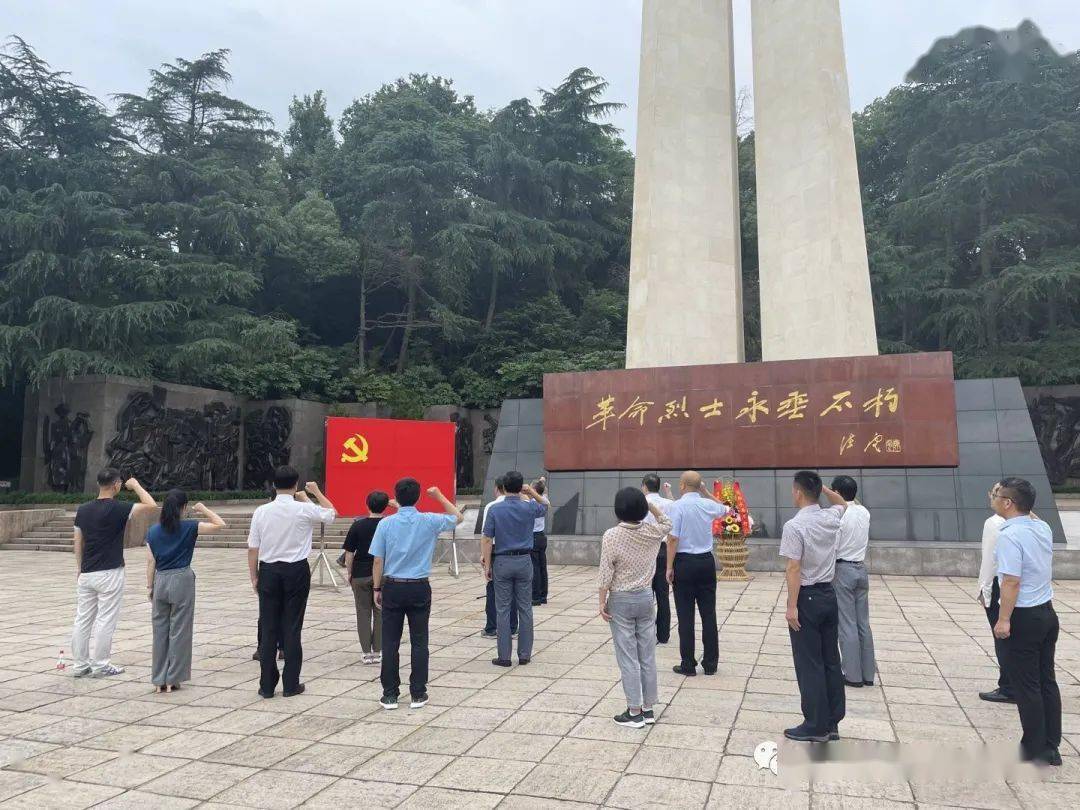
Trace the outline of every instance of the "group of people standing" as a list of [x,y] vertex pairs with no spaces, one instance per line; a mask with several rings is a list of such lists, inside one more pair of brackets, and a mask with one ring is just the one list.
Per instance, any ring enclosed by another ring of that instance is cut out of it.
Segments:
[[[702,626],[701,672],[715,676],[720,665],[712,523],[729,512],[693,470],[680,476],[678,500],[654,473],[615,494],[614,511],[618,523],[603,534],[598,576],[599,616],[609,623],[628,709],[613,718],[621,726],[642,727],[656,722],[657,681],[655,645],[667,643],[670,635],[669,586],[674,589],[681,659],[673,671],[688,678],[697,675],[695,624],[698,616]],[[783,732],[789,739],[812,742],[837,740],[846,708],[845,689],[873,685],[876,667],[869,617],[869,578],[865,566],[871,513],[856,500],[857,483],[841,475],[827,488],[817,473],[800,470],[792,479],[792,500],[798,511],[783,527],[779,555],[786,559],[787,621],[804,722]],[[1060,626],[1052,602],[1052,532],[1033,512],[1036,491],[1027,480],[1006,477],[988,493],[994,515],[985,523],[979,596],[994,634],[1000,673],[997,689],[979,694],[984,700],[1017,704],[1023,729],[1021,749],[1024,760],[1060,766],[1061,702],[1053,661]],[[400,689],[399,648],[406,621],[411,643],[410,707],[427,704],[428,627],[433,598],[429,578],[437,537],[463,522],[463,513],[434,486],[426,491],[444,512],[419,512],[420,482],[406,477],[396,483],[393,498],[378,490],[367,494],[368,515],[353,522],[344,545],[364,664],[381,664],[382,707],[397,709]],[[271,699],[280,680],[285,698],[303,693],[301,636],[310,587],[313,528],[336,520],[336,509],[313,481],[300,488],[299,473],[286,465],[275,470],[274,499],[254,510],[248,539],[249,577],[259,600],[259,695]],[[481,634],[496,639],[495,667],[512,667],[515,635],[518,666],[530,664],[533,648],[533,608],[547,603],[546,516],[550,504],[543,477],[529,486],[519,471],[509,471],[497,480],[498,497],[483,511],[480,559],[486,586],[488,624]],[[124,672],[109,659],[124,587],[124,535],[129,519],[158,505],[134,477],[124,482],[116,469],[104,469],[97,477],[99,497],[77,509],[73,543],[79,581],[72,645],[75,677],[110,677]],[[190,509],[183,490],[166,494],[158,522],[147,531],[146,596],[152,604],[153,646],[151,680],[157,692],[173,691],[190,678],[195,579],[191,564],[197,538],[226,528],[225,520],[199,502]],[[116,499],[125,486],[139,500],[133,504]],[[279,647],[283,651],[284,671],[277,666]]]

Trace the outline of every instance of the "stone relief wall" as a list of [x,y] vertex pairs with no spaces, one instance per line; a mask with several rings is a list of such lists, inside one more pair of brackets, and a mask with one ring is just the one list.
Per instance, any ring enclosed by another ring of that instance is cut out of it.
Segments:
[[240,439],[240,409],[218,401],[208,403],[200,410],[167,407],[167,391],[155,385],[151,392],[140,391],[131,394],[116,419],[116,435],[105,445],[108,465],[120,469],[125,475],[137,477],[149,490],[158,491],[174,487],[218,491],[235,490],[238,485],[238,466]]
[[281,406],[270,406],[264,409],[260,408],[249,412],[245,419],[245,451],[246,455],[244,481],[245,489],[268,489],[273,479],[273,471],[276,467],[289,463],[291,455],[290,440],[293,424],[291,411]]
[[1080,479],[1080,396],[1065,396],[1041,395],[1028,404],[1032,422],[1051,484],[1060,485],[1067,483],[1071,479]]
[[87,451],[93,436],[88,413],[79,411],[73,419],[69,418],[70,410],[66,403],[61,402],[53,409],[55,417],[51,419],[48,415],[42,417],[42,450],[48,486],[52,490],[58,492],[80,492],[84,489],[87,467]]

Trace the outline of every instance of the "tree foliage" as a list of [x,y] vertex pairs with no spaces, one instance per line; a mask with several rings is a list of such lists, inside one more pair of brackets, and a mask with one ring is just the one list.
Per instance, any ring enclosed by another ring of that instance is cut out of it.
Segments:
[[[375,400],[409,416],[434,403],[496,404],[505,397],[540,394],[543,372],[622,366],[634,159],[608,118],[615,107],[602,77],[579,67],[553,88],[483,111],[446,77],[410,74],[354,101],[333,121],[321,90],[294,99],[280,136],[265,113],[230,95],[227,50],[176,60],[151,71],[145,93],[116,95],[112,112],[15,37],[0,52],[0,378],[17,383],[86,372],[122,373],[224,388],[255,397],[302,396],[334,401]],[[1018,374],[1027,384],[1076,381],[1080,359],[1080,57],[1057,54],[1033,24],[1006,33],[973,28],[939,40],[898,87],[854,116],[879,336],[883,351],[953,349],[960,375]],[[748,357],[759,356],[753,130],[739,129],[743,273]]]

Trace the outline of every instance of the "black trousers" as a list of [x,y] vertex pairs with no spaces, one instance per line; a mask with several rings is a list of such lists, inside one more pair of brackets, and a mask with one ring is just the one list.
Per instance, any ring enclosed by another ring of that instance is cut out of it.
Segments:
[[718,630],[716,615],[716,567],[713,552],[705,552],[700,554],[676,553],[674,561],[674,601],[679,624],[679,636],[681,663],[685,669],[695,668],[697,661],[694,654],[695,646],[695,606],[701,619],[703,648],[701,663],[706,670],[716,670],[719,658]]
[[666,578],[666,549],[662,544],[660,553],[656,559],[656,566],[654,576],[652,580],[652,587],[656,600],[656,636],[658,642],[667,643],[670,637],[671,621],[669,594],[669,585]]
[[542,531],[533,533],[533,549],[530,555],[533,563],[532,602],[546,602],[548,597],[548,576],[546,552],[547,548],[547,535]]
[[279,681],[279,671],[277,665],[277,639],[281,637],[285,658],[284,667],[280,675],[284,691],[293,693],[299,685],[302,660],[301,636],[310,588],[310,568],[306,560],[294,562],[260,563],[258,570],[259,616],[261,629],[259,641],[260,675],[260,690],[273,693]]
[[[494,584],[493,580],[489,580],[486,585],[485,606],[486,619],[485,632],[492,634],[496,633],[497,629],[497,614],[495,602],[494,588]],[[517,632],[518,628],[518,615],[515,604],[511,605],[511,630],[512,634]]]
[[1032,759],[1060,746],[1062,725],[1060,692],[1055,678],[1054,665],[1055,648],[1059,633],[1059,621],[1050,601],[1042,605],[1024,608],[1015,608],[1011,617],[1011,634],[1005,641],[1005,658],[1009,679],[1018,708],[1023,732],[1021,747],[1025,759]]
[[995,654],[999,667],[998,690],[1003,694],[1012,696],[1013,692],[1009,683],[1005,658],[1006,641],[993,635],[993,629],[999,619],[999,605],[1000,591],[999,582],[996,575],[993,580],[990,605],[985,608],[986,615],[991,629],[994,642]]
[[801,698],[801,706],[806,726],[813,733],[824,734],[837,725],[845,717],[846,703],[838,640],[839,628],[839,615],[835,591],[829,582],[800,587],[797,604],[800,631],[789,630],[796,674]]
[[400,680],[399,665],[400,653],[399,649],[406,619],[408,620],[411,648],[410,693],[414,697],[425,693],[428,678],[429,660],[429,622],[432,600],[432,592],[429,582],[397,582],[384,580],[382,584],[382,653],[381,680],[384,695],[399,696]]

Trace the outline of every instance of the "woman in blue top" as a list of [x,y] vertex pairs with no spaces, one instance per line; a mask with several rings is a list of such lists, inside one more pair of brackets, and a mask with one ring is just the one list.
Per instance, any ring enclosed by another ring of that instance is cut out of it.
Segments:
[[180,683],[190,679],[195,590],[195,575],[190,566],[197,537],[202,534],[214,533],[226,527],[225,521],[201,503],[195,504],[192,511],[208,521],[181,520],[189,499],[184,491],[175,488],[167,494],[163,502],[159,523],[147,531],[147,580],[148,598],[152,604],[153,644],[152,680],[156,692],[169,692],[180,688]]

